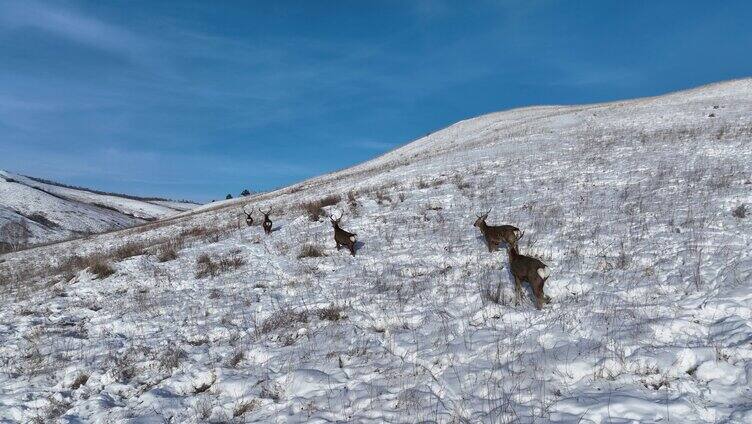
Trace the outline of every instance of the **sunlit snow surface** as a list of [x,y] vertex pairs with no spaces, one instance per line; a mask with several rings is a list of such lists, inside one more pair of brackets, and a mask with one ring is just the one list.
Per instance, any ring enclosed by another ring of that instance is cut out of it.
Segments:
[[[732,209],[752,202],[752,80],[739,80],[655,98],[587,106],[530,108],[492,114],[458,123],[365,164],[266,195],[208,206],[140,232],[129,230],[3,256],[6,265],[53,262],[61,255],[83,255],[128,242],[174,238],[187,228],[223,226],[221,236],[188,240],[175,260],[161,263],[151,253],[112,263],[117,273],[100,281],[84,270],[67,282],[58,277],[4,287],[0,321],[0,418],[8,422],[197,423],[212,422],[558,422],[587,423],[608,422],[752,422],[752,210],[744,217],[732,216]],[[539,257],[553,271],[544,289],[553,301],[537,312],[527,291],[523,303],[515,307],[505,248],[489,254],[473,222],[477,213],[492,207],[489,224],[512,224],[524,230],[520,253]],[[297,205],[338,193],[342,201],[326,210],[344,211],[341,227],[356,234],[361,242],[355,257],[335,249],[328,218],[314,223]],[[274,233],[266,237],[260,227],[237,227],[240,205],[248,200],[255,207],[273,206]],[[196,260],[202,253],[214,258],[240,257],[246,264],[213,277],[196,278]],[[318,247],[325,256],[297,258],[306,243]],[[341,319],[331,321],[321,308],[342,307]]]

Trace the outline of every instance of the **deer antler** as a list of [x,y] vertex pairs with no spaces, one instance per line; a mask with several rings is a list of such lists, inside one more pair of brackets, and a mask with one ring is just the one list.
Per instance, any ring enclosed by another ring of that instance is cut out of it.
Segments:
[[262,208],[258,208],[259,212],[260,212],[265,215],[267,215],[271,213],[272,209],[271,206],[268,211],[265,212],[260,209]]
[[248,212],[246,209],[246,207],[245,204],[242,208],[242,211],[248,216],[250,216],[252,213],[253,212],[249,213]]
[[489,213],[490,215],[491,208],[488,208],[490,209],[486,212],[480,215],[476,215],[478,214],[475,215],[479,218],[486,216],[487,217]]

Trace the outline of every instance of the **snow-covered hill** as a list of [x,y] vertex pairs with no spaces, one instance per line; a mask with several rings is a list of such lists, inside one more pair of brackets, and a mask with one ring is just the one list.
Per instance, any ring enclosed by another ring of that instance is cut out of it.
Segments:
[[[198,205],[194,204],[156,200],[152,201],[97,193],[90,191],[41,182],[37,180],[0,170],[0,229],[7,223],[21,224],[28,229],[28,239],[23,242],[30,245],[38,244],[117,229],[125,228],[173,215]],[[0,243],[11,243],[8,234],[0,233]]]
[[[458,123],[364,164],[270,193],[202,207],[162,222],[3,256],[0,269],[5,307],[0,312],[0,416],[7,421],[118,422],[582,422],[752,422],[752,218],[744,205],[752,204],[752,81],[747,78],[653,98],[594,105],[534,107],[491,114]],[[544,290],[553,300],[539,312],[528,297],[516,306],[505,248],[490,254],[473,224],[476,214],[491,207],[490,224],[512,223],[525,231],[519,250],[544,261],[553,270]],[[325,214],[344,212],[342,226],[360,239],[356,257],[335,248],[328,219],[311,220],[322,204]],[[273,207],[274,231],[270,236],[239,221],[240,206]]]

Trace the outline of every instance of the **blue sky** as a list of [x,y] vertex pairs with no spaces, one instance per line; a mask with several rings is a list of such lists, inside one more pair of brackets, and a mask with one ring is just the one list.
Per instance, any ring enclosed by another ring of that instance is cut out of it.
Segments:
[[453,122],[485,113],[526,105],[585,103],[658,94],[720,80],[752,76],[752,1],[542,1],[302,1],[218,2],[198,1],[82,1],[0,0],[0,169],[108,190],[204,201],[247,189],[266,190],[357,163]]

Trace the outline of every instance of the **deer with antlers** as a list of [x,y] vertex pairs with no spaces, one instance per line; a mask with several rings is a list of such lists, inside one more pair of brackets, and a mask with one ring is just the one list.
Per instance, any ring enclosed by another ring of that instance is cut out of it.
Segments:
[[516,245],[518,241],[522,238],[524,232],[521,232],[519,228],[509,225],[491,226],[487,225],[486,220],[491,210],[490,208],[489,211],[477,216],[474,226],[478,227],[481,232],[484,236],[489,252],[492,252],[497,249],[502,240],[509,246]]
[[339,223],[342,217],[342,212],[339,218],[335,219],[333,215],[329,215],[330,220],[334,229],[334,239],[336,244],[337,250],[340,250],[343,245],[348,247],[352,256],[355,256],[355,247],[357,235],[344,230],[340,228]]
[[246,223],[249,227],[253,225],[253,223],[252,210],[250,213],[247,211],[245,206],[242,207],[242,212],[244,213],[246,217],[245,220]]
[[522,255],[518,253],[516,244],[510,244],[508,248],[509,262],[510,269],[515,281],[515,289],[516,299],[515,304],[519,304],[522,294],[521,282],[526,281],[531,285],[536,301],[536,308],[541,310],[543,303],[550,303],[550,297],[546,296],[543,291],[545,283],[550,274],[550,270],[544,263],[537,259],[532,257]]
[[264,215],[263,223],[262,221],[262,226],[266,234],[269,235],[272,233],[272,225],[273,225],[272,221],[269,217],[270,214],[273,208],[269,207],[269,210],[265,212],[263,211],[259,208],[258,211]]

